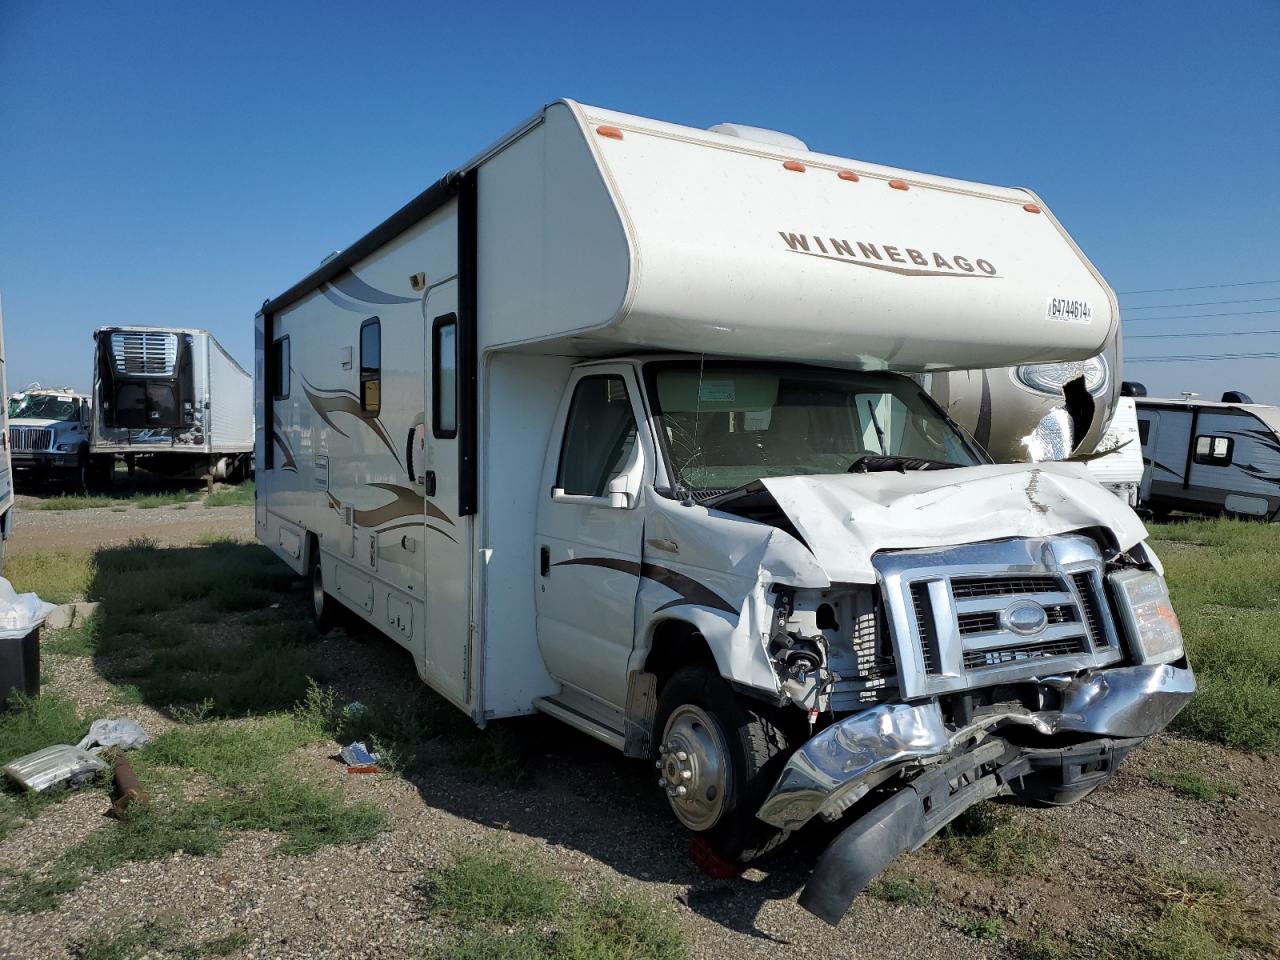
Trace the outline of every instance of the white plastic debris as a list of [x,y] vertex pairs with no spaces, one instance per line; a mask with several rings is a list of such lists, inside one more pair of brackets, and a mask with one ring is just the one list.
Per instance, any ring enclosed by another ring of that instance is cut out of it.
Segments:
[[0,638],[9,638],[23,636],[42,623],[56,607],[42,600],[34,593],[18,594],[6,578],[0,577]]
[[80,741],[77,749],[84,750],[94,749],[96,751],[106,748],[115,747],[125,750],[140,748],[150,742],[150,737],[140,724],[130,719],[100,719],[92,723],[87,736]]

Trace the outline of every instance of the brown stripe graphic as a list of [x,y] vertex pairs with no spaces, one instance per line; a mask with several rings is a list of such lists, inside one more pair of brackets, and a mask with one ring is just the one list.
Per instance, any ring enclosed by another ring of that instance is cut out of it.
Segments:
[[587,557],[570,559],[558,562],[554,566],[571,565],[595,566],[631,574],[643,579],[649,579],[666,587],[678,595],[678,599],[669,602],[657,608],[656,613],[679,605],[695,605],[706,606],[735,616],[739,612],[712,590],[692,578],[668,568],[647,562],[639,562],[614,558]]

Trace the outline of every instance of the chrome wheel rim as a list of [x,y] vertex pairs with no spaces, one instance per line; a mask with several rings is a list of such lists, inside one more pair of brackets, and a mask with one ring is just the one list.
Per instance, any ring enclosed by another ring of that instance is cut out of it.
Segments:
[[697,705],[685,704],[675,709],[665,725],[656,765],[660,772],[659,785],[667,795],[669,804],[678,819],[689,829],[699,832],[708,830],[718,822],[723,813],[726,800],[729,757],[724,735],[715,719]]

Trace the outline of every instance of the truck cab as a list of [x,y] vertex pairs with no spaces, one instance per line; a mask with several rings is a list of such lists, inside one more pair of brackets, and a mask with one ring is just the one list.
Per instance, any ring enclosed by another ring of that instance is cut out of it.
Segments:
[[[855,808],[868,810],[857,853],[832,860],[839,881],[817,886],[807,906],[837,920],[860,871],[868,881],[886,861],[923,842],[957,810],[994,790],[1048,803],[1073,803],[1107,780],[1134,745],[1163,727],[1195,689],[1158,563],[1132,510],[1093,481],[1083,463],[995,464],[912,377],[891,373],[692,355],[587,361],[571,371],[544,466],[538,519],[538,643],[548,671],[563,687],[541,707],[637,755],[653,755],[656,781],[678,819],[703,839],[711,855],[734,862],[751,860],[815,817],[837,819]],[[931,820],[902,814],[886,849],[879,807],[931,771],[938,772]],[[957,777],[975,786],[953,790]]]
[[91,418],[89,398],[68,388],[60,389],[36,389],[15,393],[8,400],[9,436],[14,471],[29,480],[53,480],[76,490],[87,490],[90,478],[89,431]]

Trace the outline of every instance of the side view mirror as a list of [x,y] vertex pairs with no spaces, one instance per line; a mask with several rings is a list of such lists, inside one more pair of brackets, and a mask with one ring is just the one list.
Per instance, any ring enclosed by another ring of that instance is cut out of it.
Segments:
[[630,454],[620,473],[610,480],[607,487],[610,508],[629,509],[636,504],[640,490],[643,477],[643,459],[641,453],[641,447],[637,439],[633,444]]

